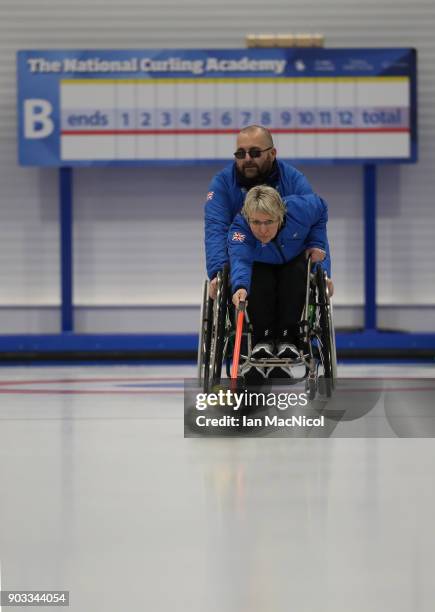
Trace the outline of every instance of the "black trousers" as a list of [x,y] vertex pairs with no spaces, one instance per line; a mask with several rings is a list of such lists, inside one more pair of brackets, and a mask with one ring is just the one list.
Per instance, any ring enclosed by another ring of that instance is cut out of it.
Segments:
[[304,251],[299,256],[284,264],[276,265],[254,262],[250,293],[248,297],[248,312],[253,328],[253,338],[254,344],[266,338],[284,340],[297,344],[299,327],[305,300],[306,288],[307,262]]

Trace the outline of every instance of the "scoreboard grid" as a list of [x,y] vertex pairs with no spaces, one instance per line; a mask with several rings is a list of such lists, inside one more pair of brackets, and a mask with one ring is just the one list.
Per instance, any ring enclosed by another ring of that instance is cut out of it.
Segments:
[[194,79],[68,79],[60,81],[61,133],[61,157],[63,161],[79,159],[147,160],[229,158],[232,144],[227,140],[245,126],[256,123],[268,127],[277,139],[278,148],[294,152],[294,158],[354,158],[381,157],[388,152],[391,157],[407,158],[410,154],[409,97],[410,86],[408,77],[363,78],[356,78]]

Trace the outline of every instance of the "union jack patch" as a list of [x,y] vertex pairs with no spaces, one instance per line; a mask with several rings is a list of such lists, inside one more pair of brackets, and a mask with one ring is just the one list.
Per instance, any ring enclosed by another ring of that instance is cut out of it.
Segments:
[[213,198],[214,194],[214,193],[215,192],[211,191],[207,193],[207,200],[211,200]]
[[232,239],[234,241],[244,242],[244,241],[247,236],[239,232],[234,232]]

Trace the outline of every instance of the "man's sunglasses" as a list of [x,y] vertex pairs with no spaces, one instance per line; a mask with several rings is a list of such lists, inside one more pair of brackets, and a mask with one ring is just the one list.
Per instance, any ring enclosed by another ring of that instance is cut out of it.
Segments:
[[240,149],[238,150],[234,153],[234,157],[237,159],[245,159],[246,155],[249,154],[250,158],[259,158],[262,154],[264,152],[269,150],[273,148],[272,146],[262,150],[257,148],[251,148],[246,151],[244,149]]

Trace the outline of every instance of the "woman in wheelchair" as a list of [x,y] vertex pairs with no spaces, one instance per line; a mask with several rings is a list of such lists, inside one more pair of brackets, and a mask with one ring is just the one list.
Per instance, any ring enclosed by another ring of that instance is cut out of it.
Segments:
[[[233,221],[228,236],[228,247],[230,262],[230,278],[233,304],[238,308],[240,301],[246,301],[253,332],[253,349],[250,357],[257,359],[272,357],[287,358],[296,360],[300,357],[299,326],[305,301],[306,292],[307,258],[311,256],[311,262],[320,264],[330,277],[330,259],[327,250],[327,204],[315,194],[282,197],[271,187],[262,185],[252,188],[248,193],[242,210]],[[332,282],[328,281],[329,295],[333,290]]]

